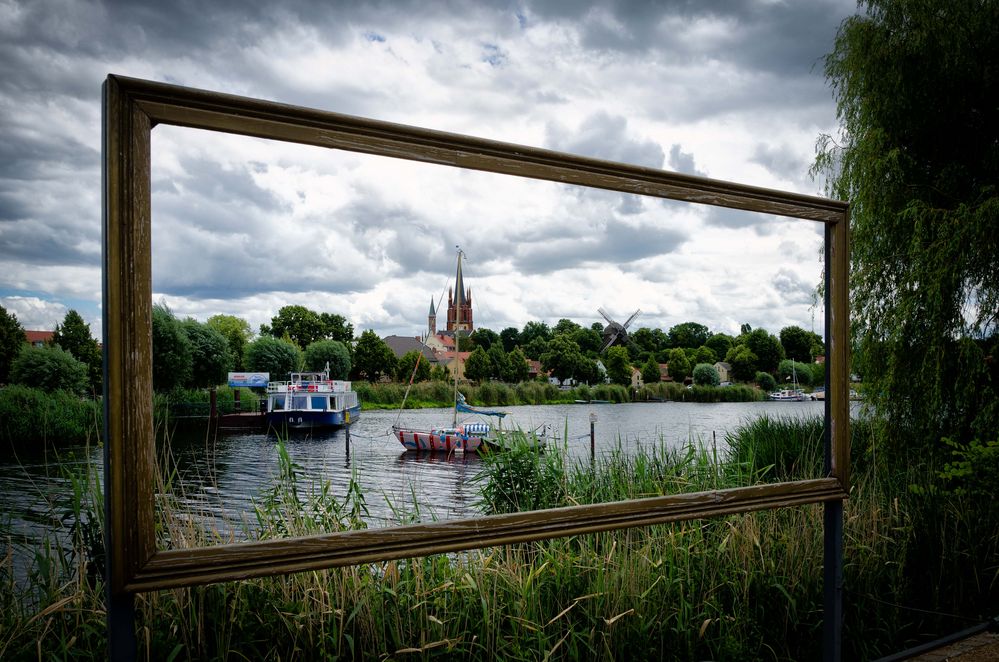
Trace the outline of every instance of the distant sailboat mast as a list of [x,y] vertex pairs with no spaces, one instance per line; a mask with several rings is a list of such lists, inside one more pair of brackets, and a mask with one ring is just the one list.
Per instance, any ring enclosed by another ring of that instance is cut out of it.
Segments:
[[[455,304],[455,347],[454,380],[454,396],[453,419],[452,426],[457,427],[458,399],[458,372],[461,366],[460,361],[460,322],[461,304]],[[461,261],[462,253],[460,246],[456,246],[457,252],[457,273],[461,274]],[[456,301],[461,298],[456,290],[455,296]],[[462,283],[456,281],[456,288],[461,287]]]

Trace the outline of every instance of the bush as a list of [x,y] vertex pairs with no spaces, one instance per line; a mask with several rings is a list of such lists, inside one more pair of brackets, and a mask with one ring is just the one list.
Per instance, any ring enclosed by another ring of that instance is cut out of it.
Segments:
[[19,385],[12,385],[0,390],[0,438],[13,445],[48,443],[67,445],[83,444],[100,436],[102,413],[101,403],[95,400],[83,399],[67,391],[46,392],[40,389]]
[[693,379],[695,384],[703,386],[718,386],[720,383],[720,378],[716,369],[711,364],[703,363],[696,365],[693,371]]
[[21,351],[11,366],[10,375],[11,382],[50,392],[58,390],[68,391],[77,395],[81,395],[87,392],[89,384],[89,370],[87,365],[77,360],[68,352],[57,346],[34,347],[28,346]]
[[776,381],[773,376],[768,373],[760,371],[756,373],[754,380],[756,384],[760,387],[760,389],[766,392],[771,392],[777,389]]

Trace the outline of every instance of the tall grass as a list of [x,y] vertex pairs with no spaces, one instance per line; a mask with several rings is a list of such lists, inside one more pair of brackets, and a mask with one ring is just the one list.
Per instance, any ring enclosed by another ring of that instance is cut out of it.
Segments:
[[82,397],[66,391],[49,392],[20,385],[11,385],[0,389],[0,441],[17,446],[42,444],[46,441],[57,440],[61,443],[81,445],[95,439],[94,432],[99,429],[102,413],[100,401]]
[[635,401],[660,400],[666,400],[684,402],[744,402],[761,401],[767,398],[761,390],[750,385],[738,384],[727,386],[708,386],[694,385],[688,388],[682,384],[674,382],[661,382],[642,385],[635,397]]
[[[161,659],[557,659],[800,660],[821,658],[822,506],[813,505],[496,548],[139,595],[138,634],[140,658]],[[924,468],[889,467],[862,450],[868,459],[858,465],[850,500],[845,503],[845,659],[867,659],[902,649],[916,640],[964,627],[953,619],[899,608],[898,604],[980,618],[998,603],[999,531],[993,506],[938,490],[909,490],[908,485],[934,483],[936,475]],[[503,512],[706,490],[809,475],[821,470],[821,454],[815,450],[822,429],[812,422],[769,420],[747,426],[730,438],[731,457],[697,446],[676,450],[650,444],[634,454],[615,451],[590,463],[570,464],[557,447],[540,454],[527,442],[487,457],[479,480],[483,511]],[[88,569],[93,551],[81,524],[70,551],[52,545],[38,549],[27,585],[15,585],[10,552],[0,568],[0,659],[103,658],[103,579]],[[240,535],[261,539],[364,528],[366,504],[356,481],[338,495],[322,480],[304,478],[282,445],[278,445],[279,469]],[[234,534],[201,528],[167,495],[157,503],[159,544],[176,546],[218,544]],[[92,473],[78,480],[65,521],[99,523],[99,487]],[[854,425],[854,446],[870,449],[879,441],[876,425]],[[156,492],[170,494],[170,473]]]

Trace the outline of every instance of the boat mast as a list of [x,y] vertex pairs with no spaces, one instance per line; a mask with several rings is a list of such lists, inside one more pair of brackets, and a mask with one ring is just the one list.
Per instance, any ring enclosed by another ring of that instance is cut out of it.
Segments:
[[[460,317],[461,307],[457,302],[459,298],[459,294],[456,290],[455,295],[455,309],[456,313],[455,324],[455,353],[454,386],[454,399],[452,427],[457,427],[458,380],[458,373],[461,366],[459,350],[460,348]],[[458,274],[461,270],[461,259],[462,253],[460,247],[456,246],[457,250],[457,256]],[[460,285],[456,282],[456,288]]]

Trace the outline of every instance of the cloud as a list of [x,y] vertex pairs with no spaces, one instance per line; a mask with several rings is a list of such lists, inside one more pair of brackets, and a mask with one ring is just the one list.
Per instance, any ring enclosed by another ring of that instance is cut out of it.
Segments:
[[49,331],[54,330],[56,325],[62,322],[68,309],[62,304],[35,297],[12,296],[0,298],[0,304],[17,317],[18,321],[25,330],[38,330]]
[[[840,20],[856,10],[851,0],[803,3],[637,0],[579,4],[567,0],[354,2],[309,0],[194,3],[36,0],[0,3],[0,295],[6,300],[43,302],[64,313],[67,304],[97,314],[101,288],[101,83],[110,72],[565,151],[603,159],[803,191],[811,187],[800,173],[819,132],[834,133],[835,111],[819,68]],[[155,291],[193,316],[224,312],[263,322],[289,301],[345,313],[386,333],[422,328],[428,294],[436,295],[453,271],[454,245],[461,244],[493,318],[521,327],[527,319],[584,314],[611,301],[649,311],[644,324],[668,324],[675,309],[694,319],[750,316],[800,300],[799,266],[735,300],[722,297],[719,273],[676,266],[698,233],[727,246],[777,239],[802,247],[793,260],[810,261],[809,240],[777,234],[771,217],[595,190],[161,126],[153,132],[153,262]],[[662,284],[689,272],[682,297]],[[736,250],[731,267],[748,274],[747,257]]]
[[548,122],[546,140],[547,146],[554,150],[625,163],[661,169],[665,157],[662,147],[655,141],[628,136],[628,120],[622,116],[613,116],[604,112],[598,112],[585,118],[577,128],[572,130],[557,122]]
[[672,170],[685,174],[707,177],[707,173],[702,171],[697,168],[693,154],[683,152],[681,144],[673,144],[670,149],[668,164]]
[[812,304],[815,292],[815,284],[808,282],[790,270],[782,267],[773,278],[772,285],[780,296],[783,304]]

